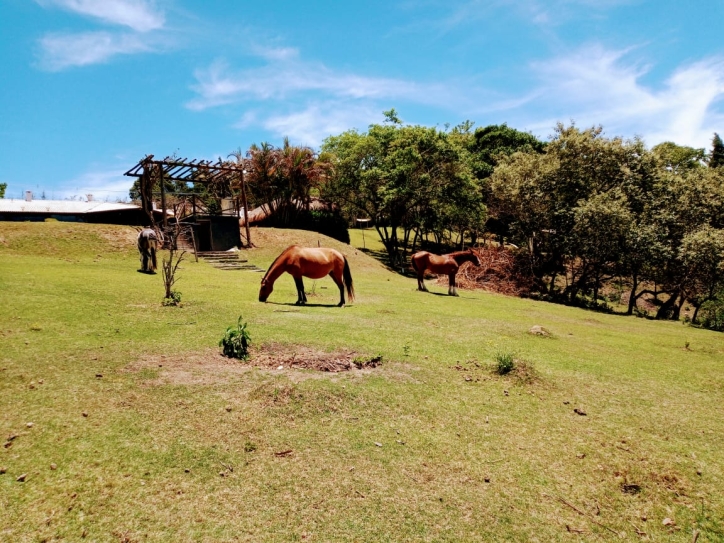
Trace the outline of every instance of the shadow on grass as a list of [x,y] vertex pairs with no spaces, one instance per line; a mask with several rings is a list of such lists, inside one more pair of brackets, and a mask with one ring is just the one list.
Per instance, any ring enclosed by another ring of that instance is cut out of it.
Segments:
[[[309,307],[332,308],[340,307],[336,304],[322,304],[308,303],[301,305],[292,302],[286,303],[268,301],[266,302],[261,302],[273,305],[292,307],[300,308]],[[349,304],[345,304],[348,306]]]
[[442,297],[451,298],[466,299],[471,300],[475,300],[476,298],[465,296],[464,295],[452,296],[446,293],[441,292],[437,292],[427,291],[427,294],[429,294]]

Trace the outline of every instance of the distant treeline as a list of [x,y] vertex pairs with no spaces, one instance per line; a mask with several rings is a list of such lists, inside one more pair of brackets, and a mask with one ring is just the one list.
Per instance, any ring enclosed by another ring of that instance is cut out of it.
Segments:
[[[709,151],[665,142],[648,149],[642,140],[605,136],[600,126],[585,129],[559,124],[547,142],[503,124],[474,129],[472,121],[442,129],[402,123],[394,110],[389,110],[382,124],[372,124],[365,133],[353,129],[326,139],[319,152],[284,141],[282,148],[265,143],[232,155],[245,166],[249,206],[265,205],[278,226],[312,225],[328,220],[335,226],[326,229],[333,233],[359,218],[367,218],[380,235],[392,268],[405,269],[410,254],[421,247],[442,251],[489,240],[515,245],[533,287],[531,294],[556,302],[605,308],[605,293],[627,291],[628,314],[637,312],[637,301],[643,297],[655,303],[655,318],[679,319],[683,307],[690,305],[694,322],[713,329],[724,330],[724,143],[715,133]],[[232,194],[240,187],[198,187],[216,197]]]
[[710,151],[664,142],[648,150],[643,141],[606,137],[600,127],[585,129],[559,124],[548,142],[504,125],[474,129],[470,121],[446,130],[402,124],[392,110],[383,124],[370,126],[367,132],[350,131],[326,139],[319,157],[332,165],[322,191],[324,199],[334,203],[347,217],[368,216],[379,233],[393,266],[404,266],[407,255],[429,241],[442,248],[476,242],[484,235],[519,246],[538,295],[555,302],[602,307],[602,292],[625,289],[628,293],[628,314],[635,312],[637,300],[645,295],[657,303],[655,318],[678,319],[685,303],[693,306],[693,320],[712,328],[724,329],[724,144],[715,133]]

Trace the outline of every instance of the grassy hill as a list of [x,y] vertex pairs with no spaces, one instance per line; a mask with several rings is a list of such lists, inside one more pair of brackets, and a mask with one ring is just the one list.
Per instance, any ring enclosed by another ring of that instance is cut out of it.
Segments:
[[[187,255],[178,274],[183,307],[162,307],[162,277],[140,274],[133,228],[48,222],[0,224],[0,437],[0,541],[191,541],[568,541],[572,540],[689,541],[724,541],[724,336],[672,323],[601,314],[552,304],[469,291],[454,299],[429,281],[432,293],[416,292],[416,281],[390,272],[363,251],[311,232],[254,228],[251,237],[258,246],[242,254],[263,269],[289,244],[336,246],[348,256],[358,300],[344,308],[337,308],[338,290],[330,279],[306,282],[310,305],[298,308],[292,277],[281,276],[267,304],[257,302],[260,272],[218,270]],[[381,354],[383,363],[375,368],[334,373],[289,368],[289,357],[321,357],[344,352],[363,361]],[[219,357],[217,343],[242,314],[258,351],[249,365]],[[519,369],[503,377],[492,371],[497,355],[514,355]],[[551,338],[528,333],[533,325],[545,326]],[[372,232],[366,231],[365,248],[377,250]],[[282,370],[274,362],[274,353],[283,353]],[[352,243],[361,248],[361,231],[356,231]]]

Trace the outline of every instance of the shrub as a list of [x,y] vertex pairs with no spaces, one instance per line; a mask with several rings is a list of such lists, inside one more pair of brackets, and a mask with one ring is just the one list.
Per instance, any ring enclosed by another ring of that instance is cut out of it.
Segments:
[[496,368],[496,372],[500,375],[505,375],[511,372],[515,367],[515,361],[513,353],[507,352],[498,352],[495,356]]
[[717,298],[704,303],[701,307],[698,318],[701,327],[716,331],[724,331],[724,299]]
[[181,292],[173,290],[170,291],[170,296],[164,298],[162,302],[162,306],[181,306]]
[[219,346],[223,348],[223,354],[228,357],[242,360],[246,360],[249,355],[248,350],[251,340],[247,327],[247,323],[242,323],[242,316],[239,316],[236,326],[229,326],[226,331],[224,336],[220,341]]

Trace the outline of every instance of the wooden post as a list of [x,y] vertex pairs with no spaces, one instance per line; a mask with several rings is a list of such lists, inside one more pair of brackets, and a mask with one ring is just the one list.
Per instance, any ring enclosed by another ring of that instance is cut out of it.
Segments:
[[192,226],[189,226],[189,227],[191,234],[193,249],[194,251],[195,261],[198,262],[198,255],[195,238],[194,231]]
[[152,190],[152,176],[150,164],[151,164],[149,160],[143,162],[143,171],[142,176],[140,179],[140,188],[142,208],[150,220],[150,226],[155,228],[155,219],[153,213]]
[[161,201],[163,216],[163,221],[164,229],[167,229],[168,225],[167,210],[166,206],[165,189],[163,165],[158,164],[158,173],[160,186],[161,196]]
[[250,232],[248,218],[248,210],[246,194],[245,189],[245,184],[244,173],[245,171],[242,165],[241,176],[241,181],[242,201],[244,208],[244,213],[245,225],[247,244],[248,247],[252,247],[253,245],[250,238]]

